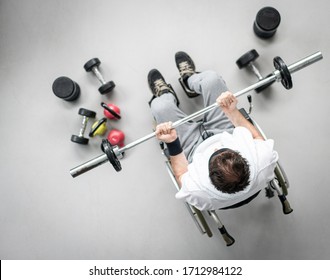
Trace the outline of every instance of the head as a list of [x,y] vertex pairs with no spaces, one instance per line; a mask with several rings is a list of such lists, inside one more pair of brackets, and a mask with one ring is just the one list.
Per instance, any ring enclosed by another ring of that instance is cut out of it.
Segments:
[[221,149],[213,153],[209,161],[209,176],[212,183],[216,189],[222,192],[232,194],[244,190],[249,184],[250,171],[248,163],[246,159],[242,157],[239,153],[230,149]]

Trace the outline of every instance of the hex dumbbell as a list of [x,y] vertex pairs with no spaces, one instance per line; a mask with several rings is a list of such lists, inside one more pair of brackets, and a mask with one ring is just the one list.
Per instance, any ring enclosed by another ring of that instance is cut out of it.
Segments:
[[93,72],[96,77],[100,82],[102,84],[100,88],[98,89],[101,94],[105,94],[110,92],[114,89],[115,85],[115,84],[113,81],[105,82],[105,80],[99,70],[99,66],[101,63],[99,59],[97,58],[93,58],[85,63],[84,65],[84,69],[88,72]]
[[85,145],[88,144],[89,140],[89,139],[84,137],[84,135],[87,125],[89,118],[95,118],[96,114],[94,111],[92,111],[82,108],[80,108],[78,112],[79,115],[83,116],[81,126],[79,133],[79,135],[72,135],[71,137],[71,141],[76,143]]
[[[241,69],[246,67],[248,68],[255,74],[259,81],[265,78],[267,78],[271,76],[273,74],[270,74],[265,77],[263,77],[257,67],[253,63],[259,56],[258,52],[254,49],[251,50],[241,56],[236,62],[236,63],[240,70]],[[258,93],[269,87],[274,81],[272,81],[268,83],[255,89],[256,92]]]

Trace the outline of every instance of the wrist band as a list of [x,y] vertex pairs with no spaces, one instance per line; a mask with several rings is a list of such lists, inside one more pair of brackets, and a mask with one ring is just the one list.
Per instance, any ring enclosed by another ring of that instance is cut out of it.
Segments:
[[166,143],[168,150],[170,156],[175,156],[183,152],[179,138],[177,137],[174,141],[170,143]]

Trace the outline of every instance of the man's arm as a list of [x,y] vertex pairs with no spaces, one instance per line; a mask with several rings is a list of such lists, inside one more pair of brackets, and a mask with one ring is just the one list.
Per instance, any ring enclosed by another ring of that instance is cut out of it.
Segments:
[[188,162],[183,152],[181,152],[181,153],[175,156],[171,156],[170,158],[172,169],[177,181],[180,188],[181,188],[182,184],[181,178],[183,174],[185,174],[188,170]]
[[181,189],[181,179],[182,175],[188,171],[188,162],[182,150],[181,144],[176,132],[176,130],[172,128],[172,122],[168,122],[157,125],[156,130],[156,135],[157,139],[166,143],[170,155],[170,159],[173,172]]
[[257,129],[243,116],[237,108],[237,102],[238,104],[237,98],[230,92],[229,91],[222,93],[217,99],[218,104],[229,119],[233,124],[235,127],[242,126],[248,129],[251,133],[253,138],[256,139],[264,140],[264,139]]

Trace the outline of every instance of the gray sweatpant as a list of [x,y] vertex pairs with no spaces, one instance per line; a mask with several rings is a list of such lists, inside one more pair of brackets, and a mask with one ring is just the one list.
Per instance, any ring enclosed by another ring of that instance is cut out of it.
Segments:
[[[189,162],[191,162],[193,153],[197,146],[203,141],[202,135],[204,129],[210,133],[217,134],[226,131],[232,132],[234,128],[233,124],[229,120],[221,109],[220,107],[219,107],[205,114],[202,122],[191,121],[183,124],[176,128],[179,137],[185,154]],[[228,90],[224,80],[215,71],[204,71],[204,72],[193,74],[188,80],[189,88],[202,95],[205,107],[215,103],[218,96],[223,92]],[[151,111],[157,123],[167,122],[170,121],[174,122],[187,116],[176,104],[174,94],[168,93],[155,98],[151,104]]]

